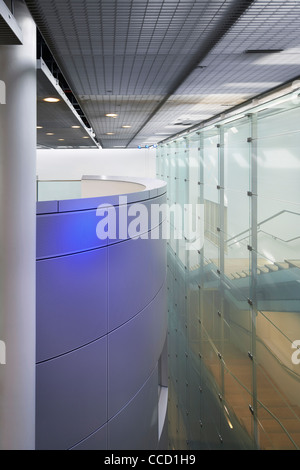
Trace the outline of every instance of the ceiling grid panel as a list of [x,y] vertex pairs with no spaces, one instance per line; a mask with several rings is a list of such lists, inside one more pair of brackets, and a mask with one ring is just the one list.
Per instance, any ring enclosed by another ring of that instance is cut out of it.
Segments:
[[[300,75],[300,1],[293,0],[79,0],[25,0],[46,42],[70,87],[102,145],[106,148],[122,145],[133,148],[147,140],[155,143],[161,139],[160,135],[173,134],[189,125],[194,125],[273,87],[277,86]],[[257,50],[276,50],[282,52],[270,53],[253,53]],[[106,118],[106,113],[117,113],[117,118]]]

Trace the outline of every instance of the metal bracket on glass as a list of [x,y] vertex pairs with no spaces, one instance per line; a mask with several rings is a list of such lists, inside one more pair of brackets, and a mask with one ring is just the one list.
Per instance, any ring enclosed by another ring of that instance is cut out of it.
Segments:
[[254,305],[253,304],[252,300],[248,298],[247,301],[250,306]]
[[253,250],[252,246],[248,245],[247,244],[247,248],[250,252],[251,251]]
[[249,350],[248,352],[248,356],[252,361],[253,359],[253,355]]
[[251,143],[253,141],[252,137],[248,137],[247,140],[248,143]]
[[249,409],[252,415],[254,414],[254,412],[253,408],[249,403]]
[[247,191],[247,195],[249,196],[253,196],[253,195],[252,191]]

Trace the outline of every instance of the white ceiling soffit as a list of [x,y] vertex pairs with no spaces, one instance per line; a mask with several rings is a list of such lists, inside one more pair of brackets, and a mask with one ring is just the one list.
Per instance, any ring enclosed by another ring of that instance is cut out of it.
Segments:
[[20,28],[17,23],[12,11],[11,11],[3,0],[0,0],[0,45],[18,45],[22,44],[22,32]]
[[[270,89],[300,76],[300,2],[296,0],[256,0],[252,1],[236,0],[122,0],[26,0],[28,5],[46,42],[103,147],[108,148],[123,146],[134,147],[146,143],[151,145],[190,126],[203,121]],[[114,119],[106,117],[107,112],[118,114]]]

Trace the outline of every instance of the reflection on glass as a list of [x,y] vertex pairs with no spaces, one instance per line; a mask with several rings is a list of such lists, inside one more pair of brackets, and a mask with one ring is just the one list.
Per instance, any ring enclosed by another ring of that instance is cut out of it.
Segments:
[[251,109],[248,115],[227,123],[200,129],[181,138],[161,145],[162,166],[167,181],[169,202],[179,204],[203,204],[205,209],[204,220],[204,243],[198,251],[188,251],[186,241],[173,238],[169,241],[168,265],[169,311],[169,359],[171,392],[169,419],[169,440],[171,449],[300,449],[300,184],[300,104],[292,96]]

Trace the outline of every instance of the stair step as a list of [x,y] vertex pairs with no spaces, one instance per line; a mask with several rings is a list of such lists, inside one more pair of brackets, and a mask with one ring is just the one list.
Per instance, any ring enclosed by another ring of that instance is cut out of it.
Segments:
[[268,267],[266,266],[259,266],[258,269],[261,273],[268,273],[269,271]]
[[275,262],[276,265],[281,269],[288,269],[290,267],[289,263],[285,262]]
[[265,266],[267,267],[269,271],[278,271],[279,267],[277,265],[273,264],[266,264]]
[[300,260],[285,260],[285,262],[287,262],[291,267],[295,267],[300,268]]

